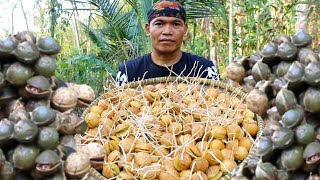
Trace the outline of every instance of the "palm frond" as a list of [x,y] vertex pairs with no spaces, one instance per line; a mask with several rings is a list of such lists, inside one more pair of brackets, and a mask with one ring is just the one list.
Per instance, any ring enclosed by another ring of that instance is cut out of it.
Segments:
[[90,55],[88,56],[80,55],[66,61],[65,63],[70,66],[70,65],[75,64],[83,64],[85,61],[85,63],[91,65],[87,67],[90,69],[103,69],[107,71],[113,75],[111,76],[116,76],[116,72],[114,71],[112,67],[111,67],[95,56]]
[[220,17],[227,22],[228,19],[227,14],[228,14],[226,9],[225,2],[218,0],[200,0],[196,1],[186,2],[187,18],[190,19],[203,18],[212,17],[210,18]]

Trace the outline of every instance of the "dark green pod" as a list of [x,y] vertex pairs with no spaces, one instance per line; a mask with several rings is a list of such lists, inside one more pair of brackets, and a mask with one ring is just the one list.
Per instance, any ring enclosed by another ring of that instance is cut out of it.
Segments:
[[309,45],[309,43],[310,45],[312,41],[312,37],[309,34],[304,31],[299,31],[295,33],[292,37],[292,42],[298,47],[304,47]]
[[281,154],[281,161],[282,165],[286,168],[286,170],[290,171],[299,169],[303,164],[304,163],[303,154],[303,147],[301,146],[294,146],[288,149],[283,150]]
[[306,111],[314,113],[319,113],[320,111],[320,88],[318,87],[309,87],[306,91],[304,95],[303,102]]
[[274,147],[274,148],[279,149],[285,149],[291,145],[293,144],[294,140],[294,134],[293,130],[292,130],[288,128],[282,127],[273,132],[272,139],[272,140]]
[[304,118],[304,110],[301,108],[293,108],[295,109],[291,109],[285,112],[282,117],[281,122],[282,123],[284,127],[291,128],[292,128],[300,124]]
[[287,111],[296,107],[297,105],[297,100],[294,93],[286,88],[282,88],[278,93],[276,97],[276,106],[278,111],[280,115],[282,115]]

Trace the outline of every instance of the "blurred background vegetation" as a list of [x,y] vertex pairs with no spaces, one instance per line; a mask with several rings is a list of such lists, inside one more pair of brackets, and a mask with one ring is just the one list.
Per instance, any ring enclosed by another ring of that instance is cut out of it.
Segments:
[[[151,44],[144,31],[144,25],[147,21],[147,12],[153,1],[149,0],[37,0],[35,8],[35,24],[39,29],[35,32],[36,36],[50,35],[57,39],[62,47],[62,51],[59,55],[56,76],[66,81],[87,84],[93,87],[99,93],[103,91],[103,87],[111,85],[119,65],[126,60],[142,55],[151,51]],[[244,0],[240,1],[232,0],[179,0],[187,9],[189,29],[184,42],[183,50],[197,54],[213,60],[219,68],[223,78],[223,69],[237,56],[250,56],[258,53],[268,41],[280,34],[292,35],[299,30],[304,30],[313,36],[313,48],[319,50],[320,15],[319,10],[320,0]]]

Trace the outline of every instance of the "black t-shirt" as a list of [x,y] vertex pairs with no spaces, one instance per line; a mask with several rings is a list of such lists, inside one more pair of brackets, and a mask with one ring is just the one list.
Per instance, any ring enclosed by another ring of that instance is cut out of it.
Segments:
[[120,86],[128,82],[152,78],[170,76],[195,77],[199,77],[217,80],[220,80],[219,74],[217,70],[212,61],[196,55],[186,52],[182,52],[182,56],[180,60],[175,64],[169,67],[165,67],[157,65],[153,62],[151,57],[151,53],[144,55],[128,61],[120,65],[119,70],[117,74],[116,81],[117,85]]

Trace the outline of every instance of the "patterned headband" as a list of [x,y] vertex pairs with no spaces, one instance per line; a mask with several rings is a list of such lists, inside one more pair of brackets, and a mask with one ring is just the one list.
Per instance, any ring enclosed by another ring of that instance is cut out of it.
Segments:
[[175,17],[181,19],[185,22],[186,20],[186,12],[185,10],[180,3],[174,0],[160,0],[151,7],[148,12],[148,21],[149,23],[155,18],[162,16],[171,17]]

